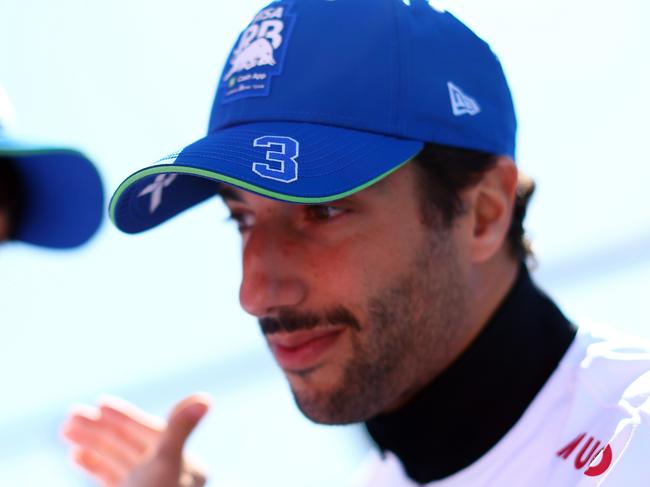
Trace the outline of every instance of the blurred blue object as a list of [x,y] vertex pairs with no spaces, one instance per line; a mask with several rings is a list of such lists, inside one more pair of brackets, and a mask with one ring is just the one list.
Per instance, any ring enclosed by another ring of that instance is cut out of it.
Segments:
[[4,129],[2,108],[6,108],[5,104],[0,103],[0,157],[9,161],[15,168],[20,176],[21,199],[19,220],[12,224],[17,226],[11,238],[47,248],[65,249],[77,247],[87,242],[98,230],[104,214],[104,192],[101,179],[98,171],[90,160],[78,151],[38,144],[12,138]]

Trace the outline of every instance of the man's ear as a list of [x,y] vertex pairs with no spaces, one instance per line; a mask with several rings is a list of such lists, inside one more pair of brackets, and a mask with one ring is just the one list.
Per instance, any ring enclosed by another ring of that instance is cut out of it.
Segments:
[[518,171],[513,161],[507,157],[499,156],[495,166],[484,173],[480,182],[470,190],[469,198],[466,203],[472,226],[472,233],[470,247],[472,261],[479,263],[485,262],[495,255],[504,245],[511,222],[517,185]]

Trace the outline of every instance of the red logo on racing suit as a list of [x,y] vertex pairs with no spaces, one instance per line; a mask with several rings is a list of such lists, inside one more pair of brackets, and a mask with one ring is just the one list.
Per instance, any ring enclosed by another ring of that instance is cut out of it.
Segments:
[[608,443],[603,447],[599,449],[601,441],[597,440],[592,436],[587,437],[587,433],[582,433],[557,452],[557,456],[565,460],[569,459],[580,445],[580,449],[576,452],[573,463],[574,467],[578,470],[582,470],[586,466],[588,466],[584,472],[586,476],[595,477],[601,475],[611,466],[613,455],[611,447]]

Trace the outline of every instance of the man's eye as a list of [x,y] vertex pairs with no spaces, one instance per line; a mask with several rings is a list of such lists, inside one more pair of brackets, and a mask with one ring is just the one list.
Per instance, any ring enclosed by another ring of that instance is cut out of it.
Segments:
[[324,205],[311,205],[306,207],[307,216],[309,220],[322,221],[327,221],[332,219],[344,213],[346,211],[342,208],[339,208],[334,206]]
[[254,223],[254,217],[251,213],[245,212],[232,212],[229,217],[228,220],[236,223],[239,231],[242,232],[246,231],[250,229]]

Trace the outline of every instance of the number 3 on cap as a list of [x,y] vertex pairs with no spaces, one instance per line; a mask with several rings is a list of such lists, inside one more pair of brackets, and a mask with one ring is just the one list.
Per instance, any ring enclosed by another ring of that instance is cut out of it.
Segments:
[[[254,147],[259,147],[270,148],[266,152],[266,159],[270,163],[264,163],[254,162],[252,168],[253,172],[264,178],[270,179],[286,183],[290,183],[298,180],[298,164],[296,160],[299,154],[299,144],[294,138],[283,136],[264,136],[255,139],[253,143]],[[270,150],[271,146],[275,146],[280,150]]]

